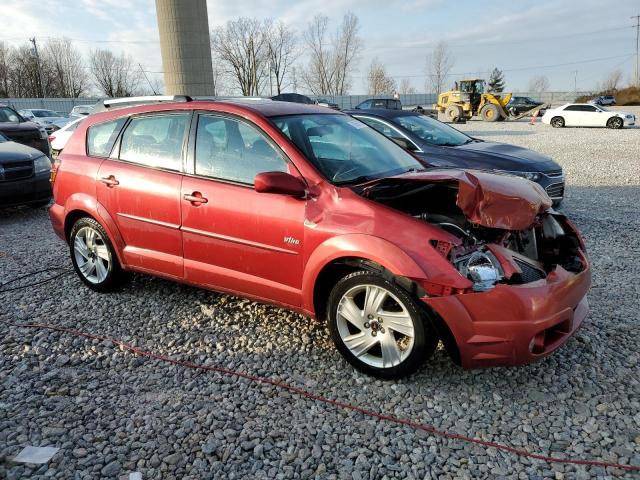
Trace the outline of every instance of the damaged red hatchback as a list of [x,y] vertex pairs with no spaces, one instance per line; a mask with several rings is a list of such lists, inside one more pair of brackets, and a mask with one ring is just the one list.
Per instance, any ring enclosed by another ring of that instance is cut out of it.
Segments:
[[426,170],[412,155],[356,119],[322,107],[271,101],[185,101],[124,108],[93,115],[79,125],[53,169],[55,203],[49,211],[54,229],[69,245],[73,266],[86,285],[99,292],[113,289],[132,270],[277,304],[327,321],[338,351],[359,370],[387,379],[412,373],[434,352],[439,340],[463,367],[525,364],[557,350],[575,331],[586,316],[590,271],[583,241],[573,225],[561,214],[550,209],[551,201],[537,184],[515,177],[460,170]]

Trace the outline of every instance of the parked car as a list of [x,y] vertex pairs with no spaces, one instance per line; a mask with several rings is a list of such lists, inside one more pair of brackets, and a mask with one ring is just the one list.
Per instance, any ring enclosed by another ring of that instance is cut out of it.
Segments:
[[55,122],[63,120],[63,122],[66,118],[51,110],[43,109],[21,109],[18,113],[25,118],[38,124],[44,127],[48,134],[59,128],[55,124]]
[[402,105],[400,100],[391,98],[381,99],[375,98],[377,99],[369,99],[362,102],[354,108],[358,110],[379,109],[402,110]]
[[319,99],[315,101],[316,105],[327,107],[336,110],[340,110],[340,108],[338,104],[330,101],[326,99]]
[[473,169],[509,174],[525,178],[539,184],[552,199],[554,206],[559,206],[563,199],[565,180],[562,167],[547,156],[525,148],[508,144],[486,141],[471,137],[440,121],[416,112],[391,110],[354,110],[349,113],[413,153],[426,165],[432,167],[439,167]]
[[[505,109],[513,115],[520,115],[544,104],[529,97],[513,96],[507,105]],[[543,115],[545,110],[541,109],[539,112],[539,115]]]
[[0,207],[20,205],[27,205],[34,208],[48,204],[52,195],[50,180],[51,163],[48,157],[38,150],[10,140],[0,133]]
[[0,132],[10,140],[35,148],[50,157],[50,147],[46,130],[38,124],[27,120],[21,116],[13,109],[5,105],[0,105]]
[[593,99],[588,103],[590,103],[603,106],[612,106],[616,104],[615,97],[612,95],[606,95],[602,96],[599,96]]
[[80,117],[84,117],[89,115],[93,112],[94,105],[77,105],[72,108],[72,109],[69,115],[71,117],[77,118]]
[[356,119],[322,107],[287,102],[230,100],[153,104],[95,114],[79,124],[52,171],[55,204],[49,209],[54,231],[70,245],[72,266],[87,287],[104,293],[121,283],[127,270],[141,272],[277,304],[325,320],[339,352],[358,369],[385,379],[413,373],[434,351],[440,338],[464,367],[523,364],[546,356],[566,342],[586,317],[590,269],[581,237],[566,216],[549,209],[551,200],[538,185],[518,177],[450,169],[428,170],[405,150]]
[[635,125],[635,115],[627,112],[611,111],[597,105],[587,104],[573,104],[569,103],[557,108],[547,110],[542,118],[542,122],[557,128],[577,126],[578,127],[605,127],[616,129]]
[[304,95],[296,93],[281,93],[281,94],[271,97],[272,100],[305,104],[314,104],[315,102],[310,98]]
[[51,145],[52,155],[53,158],[56,158],[63,149],[71,136],[80,123],[81,122],[86,119],[86,115],[73,120],[65,125],[61,128],[49,136],[49,141]]

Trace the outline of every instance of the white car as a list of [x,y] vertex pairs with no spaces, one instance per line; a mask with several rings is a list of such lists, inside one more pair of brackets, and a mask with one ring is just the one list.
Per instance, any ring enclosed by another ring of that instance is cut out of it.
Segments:
[[94,106],[95,105],[78,105],[73,107],[70,113],[70,117],[75,118],[85,117],[91,114],[93,110]]
[[67,142],[77,127],[83,120],[87,118],[85,115],[80,118],[78,118],[68,123],[60,129],[54,132],[49,136],[49,140],[51,145],[52,153],[52,157],[56,158],[66,145]]
[[557,108],[552,109],[548,109],[542,117],[542,122],[557,128],[568,126],[591,127],[605,127],[617,129],[635,125],[635,116],[631,113],[616,111],[610,111],[600,106],[586,103],[569,103]]
[[46,109],[21,109],[18,113],[23,117],[44,127],[48,134],[50,133],[58,128],[55,124],[57,122],[65,119],[66,117],[61,116],[58,112]]

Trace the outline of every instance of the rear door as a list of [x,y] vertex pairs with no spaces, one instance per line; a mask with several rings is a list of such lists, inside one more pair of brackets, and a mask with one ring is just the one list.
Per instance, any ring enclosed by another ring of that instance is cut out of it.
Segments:
[[299,305],[301,300],[302,258],[306,201],[279,194],[258,193],[253,189],[254,177],[261,172],[280,171],[299,176],[297,171],[275,144],[263,131],[245,120],[221,114],[201,113],[195,121],[189,152],[189,175],[185,176],[182,186],[182,224],[186,280],[291,305]]
[[161,112],[132,117],[125,127],[110,158],[104,160],[99,169],[97,187],[98,200],[116,223],[125,243],[124,254],[126,263],[139,270],[177,278],[183,278],[182,242],[180,229],[181,217],[180,191],[183,175],[184,153],[192,112]]
[[584,119],[580,105],[570,105],[565,107],[563,111],[561,116],[564,118],[566,126],[584,126],[585,119]]

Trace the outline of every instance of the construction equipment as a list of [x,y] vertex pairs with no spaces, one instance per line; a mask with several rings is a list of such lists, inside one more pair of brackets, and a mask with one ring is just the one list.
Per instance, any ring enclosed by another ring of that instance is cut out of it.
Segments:
[[489,122],[504,120],[515,120],[535,113],[547,105],[540,105],[530,110],[517,115],[508,111],[507,106],[512,97],[512,93],[497,94],[485,92],[485,79],[466,79],[455,82],[455,89],[439,94],[437,103],[433,107],[440,113],[444,113],[447,121],[457,121],[470,119],[474,116],[479,116],[483,120]]

